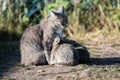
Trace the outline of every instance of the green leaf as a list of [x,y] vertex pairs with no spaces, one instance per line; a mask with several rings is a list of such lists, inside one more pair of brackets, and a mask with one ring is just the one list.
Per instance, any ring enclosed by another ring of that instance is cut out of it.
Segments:
[[29,19],[25,14],[22,18],[22,22],[25,23],[26,23],[30,20]]

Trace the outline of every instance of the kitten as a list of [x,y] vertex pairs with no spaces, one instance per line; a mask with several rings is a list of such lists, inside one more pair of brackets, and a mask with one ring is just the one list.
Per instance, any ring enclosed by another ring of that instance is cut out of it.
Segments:
[[53,43],[53,49],[51,51],[50,64],[59,66],[62,65],[74,65],[78,63],[79,59],[79,57],[78,52],[73,48],[75,47],[70,44],[64,43],[60,43],[60,38],[58,37],[56,37]]
[[89,52],[84,48],[86,47],[84,47],[78,43],[72,40],[67,40],[66,38],[66,42],[61,42],[59,37],[56,37],[53,43],[53,47],[51,51],[50,64],[59,66],[64,65],[76,65],[76,64],[89,62],[90,58],[89,60]]
[[62,40],[64,40],[63,36],[61,35],[63,35],[63,31],[66,27],[68,23],[68,19],[64,12],[64,7],[59,7],[61,8],[57,11],[50,11],[50,16],[49,16],[45,19],[43,19],[40,23],[40,24],[30,27],[27,28],[23,34],[21,38],[20,43],[21,59],[21,64],[25,66],[30,65],[45,64],[49,64],[50,59],[50,55],[52,47],[53,42],[56,37],[58,37]]

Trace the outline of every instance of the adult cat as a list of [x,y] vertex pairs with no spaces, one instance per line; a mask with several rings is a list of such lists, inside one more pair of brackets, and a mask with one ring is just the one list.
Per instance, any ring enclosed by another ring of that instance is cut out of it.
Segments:
[[63,39],[63,31],[66,27],[68,23],[68,19],[64,12],[65,12],[65,11],[64,7],[59,7],[61,8],[57,11],[50,11],[50,16],[49,16],[45,19],[43,19],[40,23],[40,24],[30,27],[27,28],[23,34],[21,38],[20,43],[21,59],[21,64],[25,66],[33,64],[33,65],[42,64],[47,64],[47,63],[49,64],[51,52],[53,42],[56,37],[59,37],[62,41]]

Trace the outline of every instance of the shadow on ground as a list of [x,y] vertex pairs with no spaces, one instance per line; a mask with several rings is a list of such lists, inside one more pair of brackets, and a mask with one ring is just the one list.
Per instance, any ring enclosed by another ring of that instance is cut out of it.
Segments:
[[17,42],[13,42],[15,43],[0,43],[0,77],[2,77],[4,73],[5,72],[9,71],[9,69],[19,64],[20,60],[20,56],[19,52],[18,48],[19,50],[18,46],[19,47]]
[[106,58],[91,58],[90,60],[90,64],[93,65],[109,65],[120,64],[120,57],[110,57]]
[[[113,56],[115,55],[111,55],[111,57],[104,58],[100,58],[98,57],[94,58],[90,58],[90,56],[90,52],[88,51],[86,47],[72,40],[68,40],[67,42],[71,44],[77,48],[78,47],[79,48],[80,46],[79,52],[81,60],[81,62],[85,63],[88,62],[89,65],[109,65],[120,64],[120,56],[116,57]],[[89,58],[91,59],[89,60],[91,61],[86,60],[89,59]],[[103,57],[104,57],[105,54],[103,54]],[[82,60],[83,60],[83,61],[82,62]],[[84,61],[85,61],[86,62],[84,62]]]
[[[20,61],[20,58],[19,45],[18,43],[4,43],[6,44],[2,43],[2,45],[0,42],[0,77],[2,77],[5,72],[7,72],[12,68],[19,65]],[[120,57],[118,56],[119,57],[115,57],[101,58],[98,57],[94,58],[90,58],[90,62],[88,63],[85,64],[92,65],[99,65],[97,66],[101,65],[105,66],[103,65],[109,65],[120,64]],[[114,56],[113,54],[112,56]],[[68,71],[67,73],[69,73]]]

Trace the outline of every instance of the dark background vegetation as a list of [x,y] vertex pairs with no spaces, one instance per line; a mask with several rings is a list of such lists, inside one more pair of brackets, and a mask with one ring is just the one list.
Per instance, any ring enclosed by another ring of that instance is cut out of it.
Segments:
[[[44,18],[48,16],[51,9],[55,9],[59,8],[59,6],[63,5],[66,9],[66,13],[69,19],[69,24],[67,30],[66,28],[66,33],[65,33],[67,37],[71,37],[77,40],[78,40],[81,38],[86,36],[87,39],[89,35],[89,37],[92,36],[87,34],[91,33],[95,34],[94,33],[98,32],[97,35],[100,34],[100,37],[106,37],[111,34],[116,33],[114,34],[118,34],[120,29],[120,4],[119,0],[0,0],[0,41],[19,41],[20,38],[24,30],[29,26],[37,24]],[[92,38],[94,38],[93,36]]]

